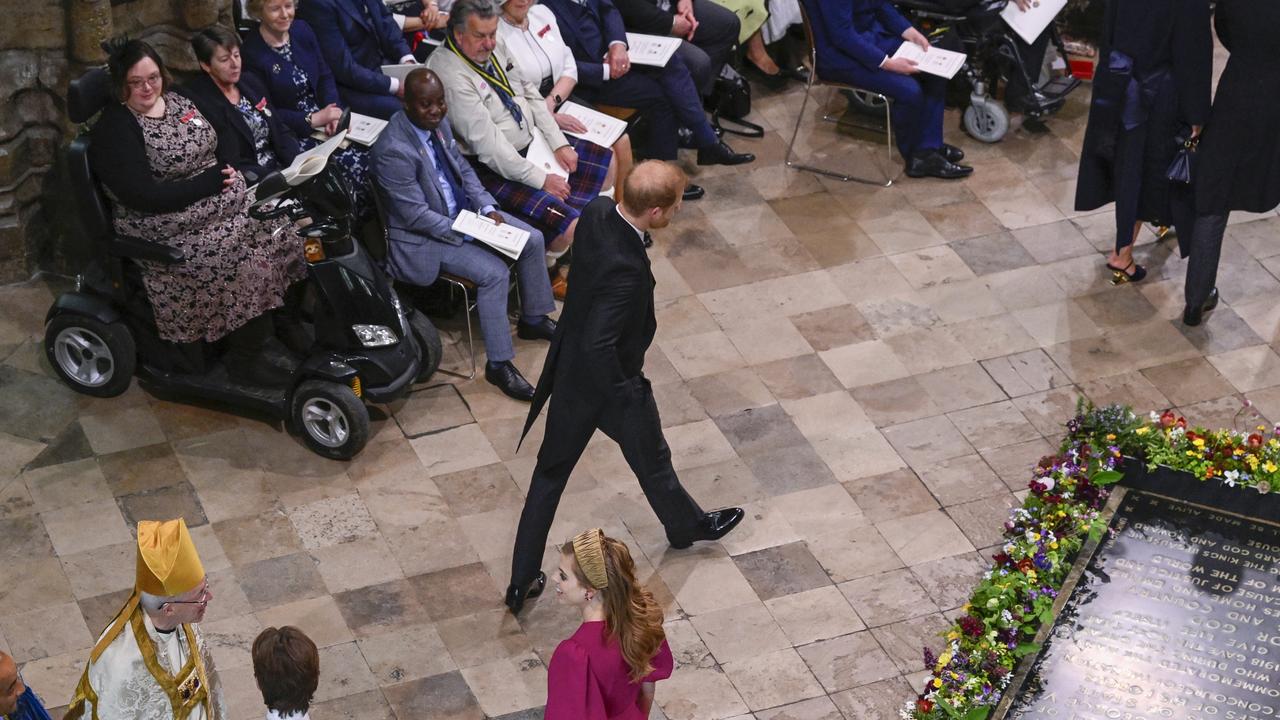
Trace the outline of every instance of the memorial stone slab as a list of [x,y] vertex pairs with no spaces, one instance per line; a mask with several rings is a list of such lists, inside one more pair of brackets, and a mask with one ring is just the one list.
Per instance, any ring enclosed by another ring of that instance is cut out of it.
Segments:
[[1111,531],[1089,561],[1005,718],[1021,720],[1266,720],[1280,716],[1280,526],[1145,493],[1129,491],[1111,520]]

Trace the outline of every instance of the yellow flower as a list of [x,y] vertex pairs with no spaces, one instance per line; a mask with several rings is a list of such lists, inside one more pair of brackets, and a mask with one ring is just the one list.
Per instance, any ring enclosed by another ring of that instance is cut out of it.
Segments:
[[946,634],[946,640],[955,640],[960,638],[961,633],[957,631],[952,631]]
[[941,688],[943,684],[942,680],[939,678],[935,678],[932,683],[934,688]]
[[1116,439],[1116,435],[1112,433],[1109,433],[1105,438],[1109,441],[1113,441]]
[[1059,542],[1055,541],[1049,544],[1050,549],[1057,549],[1058,547],[1058,543]]
[[1136,429],[1135,432],[1138,435],[1144,435],[1150,433],[1150,428],[1145,426]]
[[1203,448],[1205,444],[1204,438],[1197,438],[1191,442],[1195,447],[1199,448]]
[[1185,454],[1190,457],[1197,457],[1198,453],[1194,451],[1188,450],[1189,451],[1185,451]]
[[1248,455],[1245,459],[1250,468],[1256,470],[1259,464],[1257,456],[1252,455]]
[[944,667],[951,661],[953,656],[950,652],[944,652],[938,659],[938,663],[939,667]]
[[1277,469],[1277,465],[1271,461],[1267,461],[1263,467],[1265,471],[1270,472],[1275,472]]
[[1242,448],[1238,447],[1233,450],[1233,455],[1235,456],[1239,456],[1244,454],[1244,450]]

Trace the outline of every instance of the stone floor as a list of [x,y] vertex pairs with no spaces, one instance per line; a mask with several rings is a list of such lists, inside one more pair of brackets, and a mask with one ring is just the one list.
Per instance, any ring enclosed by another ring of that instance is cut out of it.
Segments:
[[[1054,447],[1078,395],[1145,408],[1177,407],[1195,422],[1230,426],[1246,396],[1264,416],[1280,421],[1280,216],[1234,217],[1223,251],[1223,304],[1200,329],[1179,324],[1183,266],[1170,244],[1145,233],[1138,255],[1152,270],[1148,282],[1115,288],[1101,266],[1113,236],[1110,212],[1079,215],[1070,208],[1086,101],[1081,91],[1041,135],[1017,129],[999,145],[981,146],[960,135],[954,114],[947,121],[949,140],[966,148],[977,173],[966,182],[904,181],[887,190],[829,181],[783,168],[781,161],[801,90],[756,99],[766,137],[733,143],[760,156],[755,165],[698,174],[709,198],[689,205],[651,251],[657,284],[659,333],[647,364],[682,480],[704,506],[744,505],[749,518],[723,542],[672,552],[620,455],[608,441],[593,442],[572,480],[551,536],[558,541],[596,524],[629,543],[666,612],[678,669],[659,689],[656,716],[674,720],[891,718],[921,680],[920,653],[964,601],[1036,459]],[[92,640],[127,594],[133,575],[132,527],[139,519],[184,516],[192,527],[216,593],[205,624],[236,720],[262,717],[246,649],[265,625],[298,624],[322,647],[322,679],[313,718],[536,718],[545,699],[545,661],[576,624],[571,612],[543,598],[516,621],[501,606],[514,529],[542,430],[515,452],[525,408],[482,383],[438,379],[376,414],[376,437],[353,463],[322,461],[272,423],[159,399],[135,387],[118,399],[96,400],[75,395],[54,378],[41,352],[42,319],[58,280],[0,288],[0,644],[18,659],[28,682],[56,706],[68,701]],[[833,162],[869,164],[866,150],[824,123],[806,122],[797,147]],[[546,346],[517,340],[519,366],[535,378]]]

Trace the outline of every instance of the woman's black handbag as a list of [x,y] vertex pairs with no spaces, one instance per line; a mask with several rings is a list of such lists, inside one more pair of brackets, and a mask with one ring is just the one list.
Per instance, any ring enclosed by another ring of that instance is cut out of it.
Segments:
[[[751,93],[749,84],[734,68],[726,64],[715,81],[712,94],[707,103],[712,116],[712,126],[719,130],[746,137],[758,138],[764,136],[764,128],[745,119],[751,110]],[[738,128],[723,125],[723,121],[731,121]]]
[[1190,184],[1193,179],[1193,169],[1199,137],[1191,137],[1189,131],[1186,137],[1176,138],[1179,148],[1166,173],[1167,179],[1174,182],[1185,184]]

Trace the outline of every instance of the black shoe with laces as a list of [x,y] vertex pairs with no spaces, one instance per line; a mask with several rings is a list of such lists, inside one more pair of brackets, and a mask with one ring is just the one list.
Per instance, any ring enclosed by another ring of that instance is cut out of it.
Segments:
[[498,388],[505,394],[514,399],[527,402],[532,400],[535,389],[527,381],[515,366],[509,360],[499,362],[487,362],[485,369],[485,379]]
[[518,321],[517,326],[517,336],[522,339],[533,340],[551,340],[554,335],[557,326],[556,322],[549,317],[544,315],[532,322]]
[[700,199],[705,196],[705,189],[698,185],[690,183],[685,188],[682,195],[682,200],[687,201]]
[[697,156],[697,164],[701,166],[708,165],[739,165],[753,162],[755,158],[754,154],[748,153],[737,153],[722,141],[709,147],[699,148]]
[[939,151],[930,151],[914,155],[906,164],[905,173],[910,177],[914,178],[933,177],[943,179],[959,179],[969,176],[973,171],[972,167],[957,164],[950,161]]

